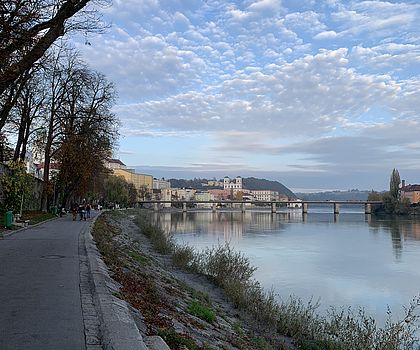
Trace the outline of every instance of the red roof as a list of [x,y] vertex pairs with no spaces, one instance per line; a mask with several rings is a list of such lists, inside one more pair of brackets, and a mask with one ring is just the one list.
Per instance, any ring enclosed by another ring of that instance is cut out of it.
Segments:
[[409,192],[420,191],[420,185],[416,184],[412,185],[407,185],[401,188],[401,191],[404,192]]

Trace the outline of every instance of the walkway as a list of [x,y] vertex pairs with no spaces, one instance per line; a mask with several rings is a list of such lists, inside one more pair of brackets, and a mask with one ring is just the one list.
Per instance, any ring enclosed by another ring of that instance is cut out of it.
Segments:
[[71,350],[86,349],[79,283],[80,279],[79,238],[81,232],[89,226],[89,221],[72,222],[71,215],[62,218],[41,224],[0,240],[0,350],[24,349],[45,350],[67,349]]

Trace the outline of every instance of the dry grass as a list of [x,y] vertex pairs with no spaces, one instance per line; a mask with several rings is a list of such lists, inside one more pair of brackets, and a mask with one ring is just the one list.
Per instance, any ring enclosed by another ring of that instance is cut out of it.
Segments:
[[312,301],[305,303],[300,299],[295,297],[279,302],[272,291],[266,292],[253,277],[256,268],[252,266],[247,258],[239,252],[234,251],[228,244],[206,249],[199,252],[186,245],[178,245],[160,229],[151,225],[148,220],[146,213],[140,212],[135,221],[145,235],[149,237],[155,247],[159,252],[172,255],[175,265],[184,269],[205,275],[224,290],[227,296],[236,307],[247,312],[257,321],[260,326],[264,326],[268,331],[292,337],[300,349],[327,350],[407,350],[420,349],[416,333],[419,329],[419,321],[418,308],[420,304],[420,297],[413,300],[405,310],[407,315],[401,320],[393,322],[390,310],[385,326],[379,327],[373,318],[365,314],[362,308],[355,313],[352,309],[330,309],[327,315],[321,315],[317,312],[319,304]]

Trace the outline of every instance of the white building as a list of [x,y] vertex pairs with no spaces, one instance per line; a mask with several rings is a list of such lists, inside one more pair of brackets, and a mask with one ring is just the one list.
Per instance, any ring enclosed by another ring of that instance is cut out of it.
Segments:
[[126,169],[126,166],[121,160],[117,159],[108,159],[105,163],[105,167],[111,170],[120,169]]
[[206,186],[213,187],[222,187],[224,186],[224,182],[216,180],[208,180],[207,184],[206,185]]
[[183,200],[187,201],[191,201],[195,199],[194,198],[196,191],[195,189],[187,188],[179,189],[175,188],[177,189],[172,189],[172,199],[181,201]]
[[154,177],[153,182],[153,189],[161,189],[159,190],[171,188],[171,184],[170,181],[165,180],[164,178],[160,179],[155,179]]
[[278,201],[279,197],[279,193],[277,191],[265,190],[252,190],[251,193],[256,201]]
[[289,203],[288,202],[287,207],[290,208],[294,209],[299,208],[299,209],[302,208],[302,202],[301,204],[302,200],[300,199],[296,199],[295,198],[294,203]]
[[[172,201],[172,190],[171,188],[161,189],[161,200],[164,201]],[[165,203],[162,205],[166,208],[170,208],[171,207],[171,203]]]
[[[205,202],[212,201],[214,200],[214,196],[208,192],[200,191],[201,192],[196,192],[194,198],[197,202]],[[211,208],[212,204],[210,203],[197,203],[197,207],[202,208]]]
[[236,177],[234,181],[233,179],[232,182],[228,176],[225,176],[224,178],[223,185],[223,189],[226,190],[232,189],[235,191],[233,192],[241,191],[243,187],[242,186],[242,178],[239,176]]

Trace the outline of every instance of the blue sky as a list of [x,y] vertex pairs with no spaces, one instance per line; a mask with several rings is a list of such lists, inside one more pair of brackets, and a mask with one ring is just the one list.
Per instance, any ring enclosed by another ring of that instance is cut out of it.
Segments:
[[88,36],[89,46],[82,39],[76,45],[91,66],[107,75],[116,85],[119,95],[114,111],[121,120],[120,146],[115,155],[125,163],[158,177],[190,177],[256,176],[278,180],[293,189],[387,189],[391,169],[398,168],[402,177],[411,183],[420,183],[420,4],[416,1],[262,0],[234,1],[207,0],[114,0],[112,6],[103,9],[104,20],[112,25],[104,35]]

